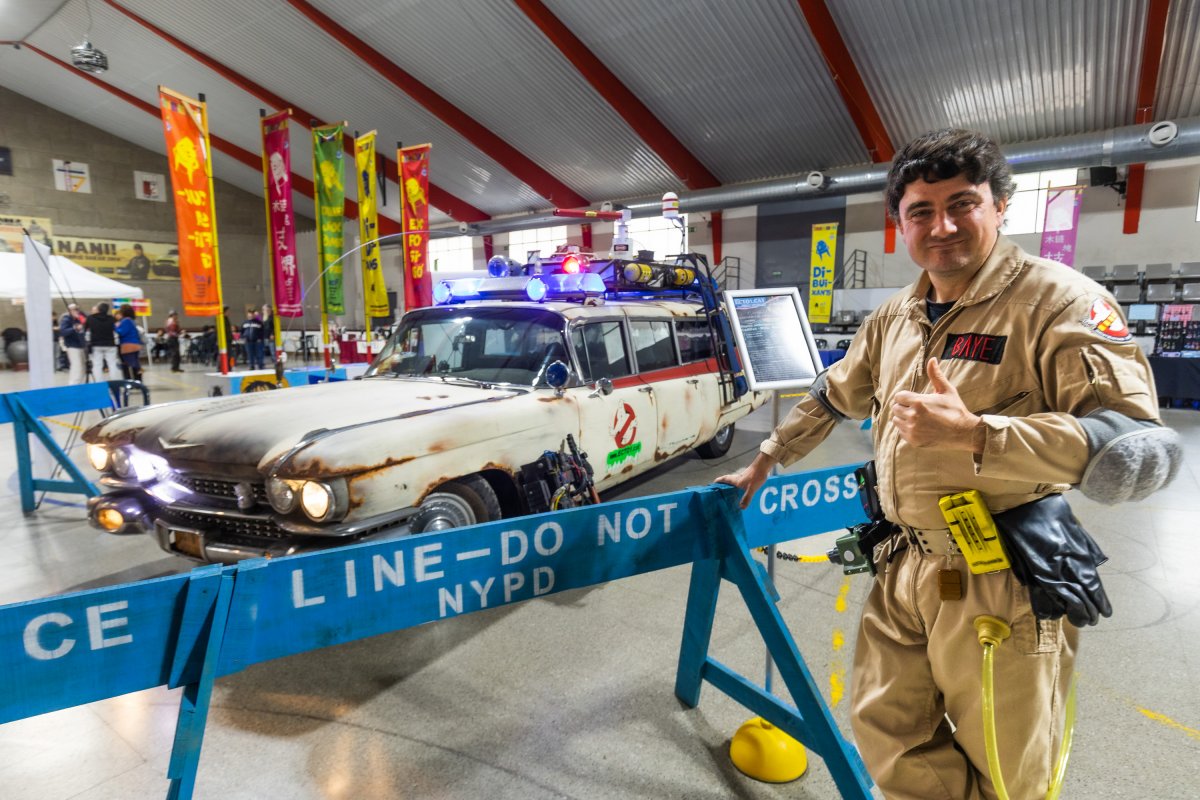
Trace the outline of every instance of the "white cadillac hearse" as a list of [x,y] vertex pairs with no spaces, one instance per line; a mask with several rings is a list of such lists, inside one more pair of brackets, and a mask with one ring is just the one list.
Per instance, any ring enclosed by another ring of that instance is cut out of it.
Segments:
[[735,421],[763,403],[767,396],[748,391],[716,289],[702,256],[680,256],[674,264],[618,260],[590,261],[579,253],[562,253],[525,266],[500,257],[489,262],[489,276],[436,284],[434,306],[408,312],[362,379],[284,390],[176,402],[119,412],[85,432],[89,460],[102,474],[103,495],[89,500],[89,520],[110,532],[147,531],[169,552],[202,561],[230,563],[247,557],[276,556],[389,536],[449,528],[598,501],[598,493],[694,447],[705,457],[718,457],[730,447]]

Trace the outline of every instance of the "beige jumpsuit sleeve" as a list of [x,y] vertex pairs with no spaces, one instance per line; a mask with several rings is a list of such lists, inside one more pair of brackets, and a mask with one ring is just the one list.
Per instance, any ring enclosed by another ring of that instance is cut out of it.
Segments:
[[[871,355],[878,352],[875,347],[879,327],[874,316],[869,316],[853,339],[845,357],[831,366],[826,373],[827,400],[846,418],[863,419],[871,415],[874,403],[874,382]],[[829,435],[839,420],[810,394],[801,399],[760,447],[761,452],[787,466],[807,455]]]
[[1040,337],[1037,366],[1045,411],[1024,416],[982,415],[986,430],[983,454],[975,456],[975,473],[986,477],[1006,478],[1017,476],[1052,484],[1079,484],[1089,459],[1087,439],[1076,418],[1105,407],[1135,419],[1159,422],[1157,398],[1149,365],[1139,346],[1132,341],[1120,342],[1085,325],[1094,302],[1102,298],[1113,310],[1119,307],[1109,295],[1086,293],[1071,299],[1062,311],[1052,317]]

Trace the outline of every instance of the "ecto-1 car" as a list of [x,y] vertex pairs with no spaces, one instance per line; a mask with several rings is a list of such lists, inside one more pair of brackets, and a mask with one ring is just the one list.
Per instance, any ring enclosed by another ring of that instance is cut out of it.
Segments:
[[89,521],[108,532],[148,531],[163,549],[195,560],[228,563],[250,557],[271,557],[389,536],[443,529],[594,502],[600,492],[694,448],[704,457],[722,456],[730,446],[736,421],[764,402],[766,395],[748,391],[708,267],[699,256],[680,257],[675,264],[617,260],[589,261],[582,254],[564,253],[529,266],[494,258],[487,276],[436,284],[434,306],[408,312],[360,381],[177,402],[118,412],[84,433],[89,461],[100,473],[104,494],[89,501]]

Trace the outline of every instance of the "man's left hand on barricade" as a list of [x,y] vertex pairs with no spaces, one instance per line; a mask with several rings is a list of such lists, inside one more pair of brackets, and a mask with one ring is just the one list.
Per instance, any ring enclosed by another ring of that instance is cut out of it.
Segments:
[[915,446],[982,452],[982,438],[983,428],[981,418],[969,411],[955,388],[942,373],[936,358],[930,358],[926,364],[930,385],[930,392],[924,393],[900,391],[893,398],[892,421],[900,435],[906,442]]

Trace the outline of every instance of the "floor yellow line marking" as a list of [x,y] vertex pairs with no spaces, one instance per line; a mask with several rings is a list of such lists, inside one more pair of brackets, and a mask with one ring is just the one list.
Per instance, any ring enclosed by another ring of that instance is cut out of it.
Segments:
[[1186,726],[1160,713],[1138,706],[1137,710],[1146,717],[1165,726],[1183,732],[1190,738],[1200,741],[1200,730]]
[[[830,707],[836,707],[844,697],[846,669],[843,660],[834,658],[830,664],[829,685]],[[851,587],[849,576],[844,576],[835,603],[835,611],[840,614],[847,610],[847,596]],[[831,644],[834,653],[840,653],[845,644],[845,635],[841,627],[835,627],[832,632]]]
[[64,422],[50,418],[43,417],[39,418],[41,421],[68,428],[73,430],[83,432],[84,428],[80,426]]

